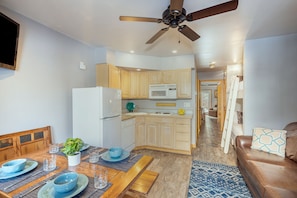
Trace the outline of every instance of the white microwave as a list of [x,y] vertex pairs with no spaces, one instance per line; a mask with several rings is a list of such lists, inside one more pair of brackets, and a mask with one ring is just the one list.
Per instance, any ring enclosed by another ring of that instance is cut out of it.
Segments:
[[152,99],[176,99],[177,97],[177,95],[176,84],[153,84],[149,85],[149,98]]

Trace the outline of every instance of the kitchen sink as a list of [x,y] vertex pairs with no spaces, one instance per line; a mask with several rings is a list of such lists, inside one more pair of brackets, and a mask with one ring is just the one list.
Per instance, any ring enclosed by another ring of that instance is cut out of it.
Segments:
[[145,115],[148,113],[144,112],[128,112],[130,113],[125,113],[125,115]]
[[172,115],[172,113],[164,112],[155,112],[153,113],[148,114],[151,115],[163,115],[161,116],[165,115],[163,116],[168,116]]

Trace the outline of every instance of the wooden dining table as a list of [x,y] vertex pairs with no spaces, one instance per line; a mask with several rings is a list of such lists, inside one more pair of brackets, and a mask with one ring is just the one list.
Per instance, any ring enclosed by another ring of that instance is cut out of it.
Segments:
[[[102,194],[101,198],[107,198],[124,197],[125,193],[133,184],[137,179],[145,170],[152,161],[154,159],[150,156],[143,155],[127,172],[108,167],[104,167],[108,170],[108,182],[112,185]],[[52,178],[59,173],[63,171],[73,171],[88,176],[89,178],[93,178],[96,170],[102,166],[98,164],[88,162],[88,155],[81,158],[80,164],[73,166],[68,166],[67,157],[62,155],[56,155],[56,163],[57,169],[32,181],[31,181],[9,193],[5,193],[4,191],[0,191],[0,197],[12,197],[41,182]],[[30,159],[36,161],[41,165],[44,159],[50,157],[51,154],[48,152],[48,148],[40,151],[20,156],[19,158],[25,158]]]

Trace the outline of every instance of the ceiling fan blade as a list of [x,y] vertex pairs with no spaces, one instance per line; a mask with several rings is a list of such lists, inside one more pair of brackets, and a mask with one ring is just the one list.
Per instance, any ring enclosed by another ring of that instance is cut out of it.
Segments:
[[192,21],[211,16],[219,14],[226,12],[231,11],[236,9],[238,5],[238,0],[231,0],[231,1],[221,4],[211,7],[201,10],[191,13],[186,16],[187,21]]
[[181,14],[182,12],[183,4],[184,0],[171,0],[170,3],[170,13],[175,16],[177,16]]
[[154,22],[158,23],[162,22],[162,19],[154,18],[142,17],[126,16],[121,16],[119,17],[120,21],[132,21],[147,22]]
[[181,25],[183,26],[179,26],[178,31],[185,35],[186,37],[193,41],[194,41],[200,38],[200,37],[197,33],[187,26],[185,25]]
[[151,44],[161,36],[167,31],[168,31],[169,27],[165,28],[164,28],[159,31],[152,37],[145,43],[147,44]]

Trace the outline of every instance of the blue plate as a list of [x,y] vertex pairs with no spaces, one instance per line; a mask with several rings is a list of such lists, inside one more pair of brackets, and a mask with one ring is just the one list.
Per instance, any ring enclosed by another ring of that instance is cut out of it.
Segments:
[[26,164],[23,170],[18,172],[12,173],[6,173],[2,171],[2,168],[0,168],[0,179],[6,179],[15,177],[26,173],[32,170],[38,166],[38,162],[29,160],[27,160]]
[[82,174],[78,174],[78,181],[76,187],[74,187],[74,189],[70,191],[65,193],[61,193],[55,192],[55,190],[53,184],[53,180],[52,180],[42,187],[38,192],[38,198],[69,198],[73,197],[83,191],[87,186],[89,182],[89,180],[87,176]]
[[89,148],[91,146],[88,144],[84,144],[82,148],[81,147],[80,151],[83,151]]
[[118,162],[123,160],[129,157],[130,156],[130,152],[124,150],[121,156],[117,158],[111,158],[108,151],[102,154],[102,156],[101,156],[104,161],[113,162]]

